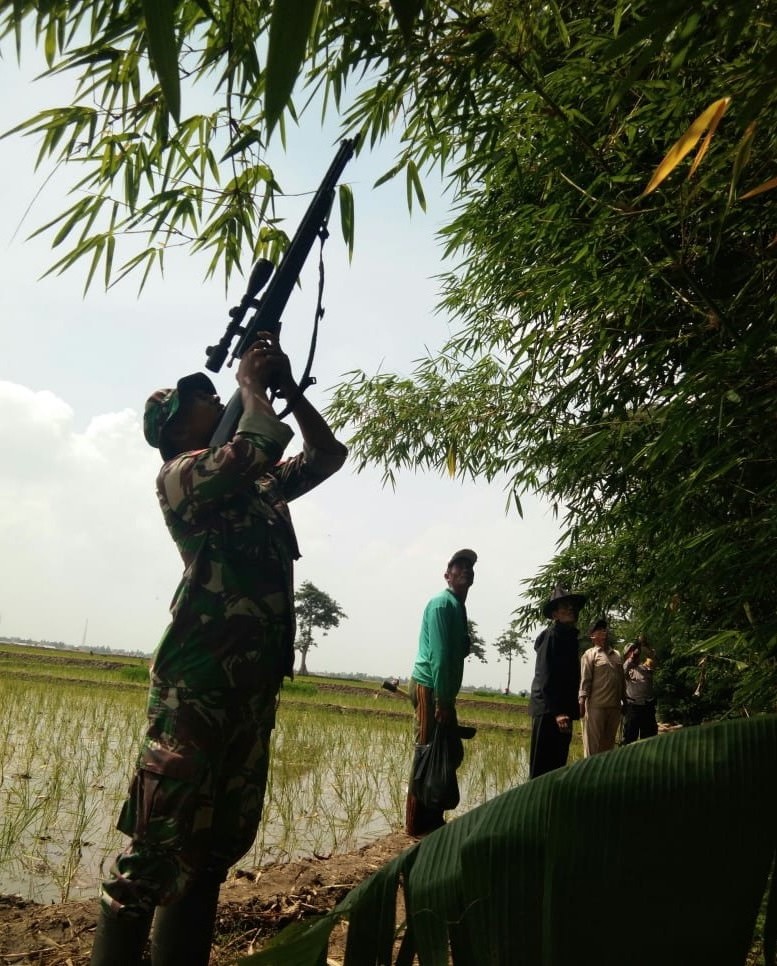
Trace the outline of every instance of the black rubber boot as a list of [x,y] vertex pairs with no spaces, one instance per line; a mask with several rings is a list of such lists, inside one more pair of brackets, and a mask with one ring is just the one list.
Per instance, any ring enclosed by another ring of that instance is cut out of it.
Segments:
[[220,886],[221,882],[213,878],[204,878],[195,883],[183,897],[169,906],[158,907],[153,926],[151,949],[151,959],[153,966],[208,966],[215,923]]
[[130,916],[119,917],[101,907],[93,944],[90,962],[91,966],[139,966],[143,961],[143,954],[150,930],[152,918],[151,914],[135,917]]

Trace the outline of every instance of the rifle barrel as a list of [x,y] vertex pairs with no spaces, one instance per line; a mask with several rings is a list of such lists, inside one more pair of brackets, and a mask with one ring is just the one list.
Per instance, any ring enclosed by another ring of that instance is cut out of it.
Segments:
[[[280,331],[282,314],[310,251],[320,233],[325,230],[333,202],[337,183],[347,163],[354,154],[358,138],[343,140],[333,160],[259,301],[255,299],[258,288],[263,287],[268,277],[266,260],[260,260],[252,272],[248,290],[238,306],[229,311],[231,318],[224,335],[218,344],[207,348],[208,359],[206,366],[213,371],[219,371],[235,336],[240,336],[231,358],[240,358],[256,339],[259,332],[266,331],[276,334]],[[228,403],[210,442],[211,446],[222,446],[233,437],[242,414],[242,400],[238,389]],[[242,320],[250,307],[257,309],[244,327]],[[261,282],[257,288],[253,287],[255,281]]]

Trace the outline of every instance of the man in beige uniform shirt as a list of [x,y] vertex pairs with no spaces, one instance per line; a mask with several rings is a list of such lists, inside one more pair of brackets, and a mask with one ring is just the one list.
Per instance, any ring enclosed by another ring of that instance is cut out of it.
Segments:
[[625,688],[621,655],[610,645],[607,621],[602,617],[593,623],[589,629],[589,635],[593,646],[586,650],[581,659],[581,681],[579,695],[579,710],[583,725],[583,744],[585,757],[615,748]]

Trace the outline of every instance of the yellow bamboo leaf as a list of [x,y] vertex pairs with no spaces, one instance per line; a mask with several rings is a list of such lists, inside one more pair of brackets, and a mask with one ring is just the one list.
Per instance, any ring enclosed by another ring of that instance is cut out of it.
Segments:
[[756,196],[777,187],[777,177],[773,177],[755,188],[754,188],[740,196],[739,200],[745,200]]
[[447,454],[446,461],[448,473],[451,478],[455,477],[457,464],[457,457],[455,444],[451,444],[448,449]]
[[[672,147],[654,171],[653,175],[642,196],[649,194],[672,172],[683,159],[695,146],[705,131],[709,128],[708,142],[714,133],[730,102],[731,97],[724,97],[715,101],[703,111]],[[706,148],[703,144],[700,154],[706,153]]]
[[693,161],[687,178],[691,178],[697,169],[708,150],[712,139],[717,129],[719,123],[727,108],[727,103],[722,103],[727,99],[722,99],[720,107],[713,116],[704,139]]
[[730,206],[734,200],[737,188],[742,172],[749,162],[751,155],[753,142],[756,130],[756,122],[754,121],[748,125],[736,151],[732,167],[732,175],[728,195],[727,206]]

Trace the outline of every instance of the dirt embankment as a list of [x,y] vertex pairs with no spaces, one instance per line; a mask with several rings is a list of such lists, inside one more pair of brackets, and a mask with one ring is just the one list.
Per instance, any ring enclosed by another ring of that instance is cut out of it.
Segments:
[[[287,925],[329,911],[356,885],[414,842],[398,831],[352,852],[327,857],[321,856],[239,873],[222,887],[210,966],[232,966],[238,958],[257,951],[273,936]],[[0,964],[42,964],[46,966],[88,966],[98,910],[98,900],[72,901],[58,904],[40,905],[11,896],[0,896]],[[345,943],[345,926],[337,926],[333,934],[328,960],[332,964],[342,963]]]

